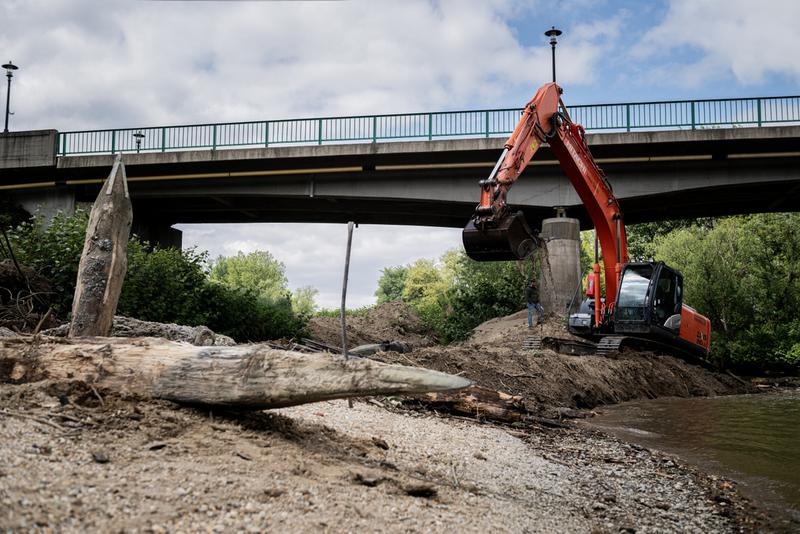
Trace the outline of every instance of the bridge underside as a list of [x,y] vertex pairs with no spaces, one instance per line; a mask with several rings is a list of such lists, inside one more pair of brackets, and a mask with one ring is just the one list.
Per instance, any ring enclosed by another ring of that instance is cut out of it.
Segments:
[[[211,196],[187,197],[183,196],[161,197],[134,196],[134,209],[137,214],[145,214],[149,220],[163,224],[192,223],[299,222],[328,223],[343,223],[351,220],[363,224],[410,225],[418,226],[464,227],[477,202],[456,202],[444,200],[366,198],[338,196],[305,197],[247,194],[241,195],[223,193]],[[800,184],[784,181],[776,181],[747,185],[721,186],[668,192],[625,198],[621,201],[627,223],[633,224],[641,222],[762,212],[796,211],[800,205]],[[532,224],[538,226],[538,222],[554,215],[553,205],[542,206],[514,204]],[[584,230],[593,226],[583,205],[558,203],[565,208],[567,215],[579,219]],[[79,201],[92,201],[96,191],[88,191],[78,196]]]
[[[488,175],[502,148],[502,139],[466,139],[441,141],[136,154],[124,156],[137,224],[284,222],[344,222],[352,220],[365,224],[379,224],[463,227],[475,207],[479,194],[478,181]],[[797,211],[800,206],[800,127],[596,134],[588,137],[589,145],[612,184],[628,223],[706,216],[775,211]],[[552,216],[554,206],[566,207],[568,215],[580,219],[583,229],[592,226],[580,201],[548,150],[543,148],[511,191],[509,201],[523,211],[534,227],[542,219]],[[60,157],[56,168],[3,170],[2,184],[17,183],[9,192],[26,195],[44,191],[63,191],[78,201],[92,201],[111,164],[112,156]],[[24,184],[38,184],[37,189],[26,189]]]

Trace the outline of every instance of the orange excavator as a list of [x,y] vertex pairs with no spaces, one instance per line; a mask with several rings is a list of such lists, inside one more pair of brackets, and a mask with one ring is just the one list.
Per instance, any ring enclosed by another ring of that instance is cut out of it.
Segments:
[[605,277],[605,298],[601,294],[601,268],[596,255],[593,272],[589,274],[586,296],[579,311],[569,316],[569,332],[594,342],[593,346],[600,355],[615,352],[625,346],[666,351],[675,354],[704,358],[709,352],[710,321],[683,302],[683,276],[662,262],[629,262],[625,229],[619,204],[608,181],[592,156],[585,139],[584,128],[571,120],[561,99],[562,89],[554,82],[543,85],[524,109],[520,121],[506,143],[500,158],[488,178],[479,182],[481,187],[480,202],[463,232],[463,242],[468,256],[477,261],[517,260],[529,257],[541,245],[538,236],[528,225],[521,211],[514,212],[507,204],[507,193],[543,143],[548,143],[585,207],[594,225],[602,253]]

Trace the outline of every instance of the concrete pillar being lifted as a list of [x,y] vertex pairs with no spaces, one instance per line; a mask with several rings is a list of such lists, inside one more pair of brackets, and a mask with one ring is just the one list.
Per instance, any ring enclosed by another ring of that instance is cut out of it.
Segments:
[[567,309],[574,296],[581,278],[580,255],[580,224],[578,220],[564,216],[563,210],[558,210],[558,217],[543,219],[540,236],[545,242],[546,250],[541,253],[540,288],[540,299],[546,313],[554,313],[562,317],[567,315]]

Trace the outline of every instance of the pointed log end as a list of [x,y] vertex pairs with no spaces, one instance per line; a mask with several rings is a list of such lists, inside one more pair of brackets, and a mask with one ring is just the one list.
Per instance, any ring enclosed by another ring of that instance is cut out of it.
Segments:
[[418,393],[453,390],[467,387],[473,384],[471,380],[458,376],[422,368],[393,365],[380,369],[379,378],[389,386],[397,386],[405,393]]

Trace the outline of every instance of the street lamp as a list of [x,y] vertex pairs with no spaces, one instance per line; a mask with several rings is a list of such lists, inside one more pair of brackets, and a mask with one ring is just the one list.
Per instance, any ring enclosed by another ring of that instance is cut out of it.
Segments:
[[142,140],[145,136],[141,131],[138,131],[132,135],[135,139],[136,148],[136,152],[139,153]]
[[546,36],[550,37],[550,43],[552,51],[552,73],[553,83],[557,82],[556,81],[556,71],[555,54],[555,50],[557,42],[557,37],[561,35],[562,31],[557,29],[553,26],[551,29],[545,32]]
[[9,108],[10,100],[10,94],[11,80],[13,76],[13,72],[19,68],[10,61],[6,64],[2,65],[2,68],[6,69],[7,73],[6,75],[8,79],[7,96],[4,133],[8,133]]

